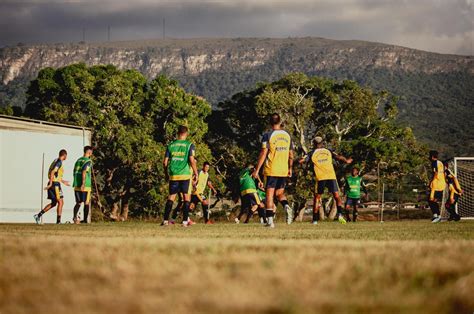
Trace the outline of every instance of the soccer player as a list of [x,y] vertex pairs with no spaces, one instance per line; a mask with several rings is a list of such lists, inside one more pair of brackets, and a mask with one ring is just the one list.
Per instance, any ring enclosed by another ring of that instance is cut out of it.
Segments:
[[312,223],[317,224],[319,217],[319,212],[321,205],[321,197],[325,189],[327,188],[331,194],[332,194],[337,206],[338,221],[343,224],[347,223],[343,216],[343,212],[342,201],[339,194],[339,189],[333,163],[333,158],[348,164],[352,163],[352,158],[347,158],[332,151],[326,148],[322,137],[318,136],[314,138],[315,149],[311,154],[300,160],[300,163],[309,162],[313,165],[316,181],[316,190],[314,194],[313,207],[313,218]]
[[187,227],[190,225],[188,221],[192,187],[197,185],[198,175],[195,158],[195,146],[191,142],[187,140],[188,132],[188,128],[185,126],[179,126],[178,130],[177,139],[168,145],[163,163],[166,178],[169,180],[169,195],[165,206],[164,219],[161,225],[165,226],[169,225],[169,218],[176,195],[179,193],[183,193],[183,227]]
[[61,217],[63,205],[63,195],[61,187],[61,183],[70,186],[69,182],[62,179],[64,171],[63,165],[63,161],[67,160],[67,151],[63,149],[59,151],[59,157],[53,161],[50,166],[48,172],[48,184],[45,189],[48,191],[48,198],[52,202],[49,204],[37,214],[34,215],[34,218],[37,224],[40,224],[42,215],[57,205],[57,218],[56,223],[59,224],[61,223]]
[[358,205],[360,204],[361,192],[361,188],[364,193],[364,196],[367,197],[367,191],[365,183],[363,181],[362,177],[359,176],[359,168],[355,166],[351,171],[351,175],[346,177],[345,185],[346,201],[345,207],[347,215],[348,221],[350,220],[349,212],[352,206],[353,214],[352,222],[356,222],[358,214]]
[[[76,161],[73,174],[74,178],[73,185],[75,192],[76,205],[75,205],[73,213],[73,221],[75,224],[84,223],[88,223],[88,217],[90,209],[90,203],[92,187],[92,180],[91,176],[92,168],[92,162],[91,157],[93,153],[93,148],[90,146],[85,146],[83,151],[84,155]],[[84,216],[82,221],[79,221],[77,214],[79,210],[82,203],[84,203]]]
[[448,221],[459,221],[461,217],[455,210],[456,203],[458,202],[459,198],[463,193],[461,186],[458,180],[454,174],[449,168],[449,166],[446,162],[444,166],[445,168],[445,175],[449,193],[449,197],[445,205],[446,209],[449,214]]
[[433,174],[429,184],[430,188],[430,193],[428,202],[431,210],[433,214],[432,223],[437,223],[441,221],[440,208],[439,204],[442,200],[443,196],[443,192],[446,187],[445,172],[444,166],[442,162],[438,160],[439,153],[432,149],[429,153],[429,159],[431,162],[431,166]]
[[201,203],[203,210],[203,215],[205,224],[212,224],[212,221],[210,221],[208,208],[209,204],[209,200],[205,197],[204,192],[207,186],[212,191],[215,196],[218,193],[209,180],[209,175],[210,165],[207,161],[203,163],[202,170],[199,171],[198,176],[198,182],[196,188],[193,193],[191,199],[190,209],[194,210],[199,203]]
[[262,140],[262,146],[257,165],[252,175],[259,180],[259,173],[262,167],[264,176],[266,197],[266,210],[267,226],[274,229],[274,217],[275,213],[274,202],[274,197],[281,203],[286,213],[287,224],[293,223],[293,210],[289,205],[285,195],[286,180],[292,176],[293,156],[293,147],[291,137],[281,126],[282,122],[279,114],[275,113],[270,116],[269,120],[272,130],[264,134]]
[[251,175],[253,173],[254,167],[251,163],[247,167],[242,170],[239,174],[239,181],[241,204],[241,209],[239,214],[237,218],[235,218],[235,222],[239,223],[244,213],[246,213],[247,217],[245,223],[249,223],[248,222],[250,218],[257,209],[261,218],[265,217],[265,210],[261,200],[258,194],[257,185],[254,179]]

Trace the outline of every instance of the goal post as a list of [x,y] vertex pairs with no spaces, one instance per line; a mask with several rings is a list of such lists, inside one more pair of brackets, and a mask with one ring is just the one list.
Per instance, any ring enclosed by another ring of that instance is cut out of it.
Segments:
[[[460,184],[463,191],[463,195],[459,199],[458,203],[456,205],[456,212],[464,219],[474,219],[474,157],[455,157],[449,164]],[[445,195],[443,203],[443,217],[447,214],[445,210],[444,205],[447,200],[448,195],[448,191],[445,191]]]

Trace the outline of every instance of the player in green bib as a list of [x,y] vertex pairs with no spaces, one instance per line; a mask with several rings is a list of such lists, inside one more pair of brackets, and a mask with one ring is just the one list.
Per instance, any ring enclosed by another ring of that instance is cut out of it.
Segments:
[[[235,218],[235,222],[239,223],[243,215],[247,214],[246,218],[245,223],[247,223],[254,213],[258,210],[259,217],[265,221],[265,213],[264,204],[259,196],[259,191],[264,193],[266,193],[257,189],[257,185],[254,178],[251,176],[254,170],[254,166],[250,163],[247,167],[242,170],[239,174],[239,186],[241,202],[241,209],[239,215]],[[263,188],[263,183],[259,183]]]
[[[90,203],[92,187],[92,180],[91,176],[92,170],[92,163],[91,158],[93,151],[92,146],[84,146],[84,155],[75,162],[73,173],[73,186],[75,193],[76,204],[74,208],[73,217],[74,223],[88,223],[88,217],[90,209]],[[83,220],[79,222],[77,215],[79,210],[82,203],[84,203],[84,215]]]
[[352,221],[356,222],[358,214],[358,206],[360,203],[361,193],[361,189],[367,198],[367,191],[365,183],[363,181],[362,177],[359,176],[359,167],[353,167],[350,175],[346,177],[345,187],[346,197],[346,202],[345,206],[347,218],[348,221],[351,221],[349,215],[350,208],[352,207],[353,211],[353,217]]
[[169,223],[169,218],[172,208],[174,202],[178,193],[182,193],[184,202],[183,203],[183,226],[188,227],[189,225],[188,220],[192,187],[197,185],[198,174],[195,157],[195,146],[191,142],[187,140],[188,132],[188,128],[185,126],[180,126],[178,129],[177,139],[168,145],[163,163],[166,178],[169,180],[169,195],[165,206],[164,217],[162,224],[162,226],[167,226]]

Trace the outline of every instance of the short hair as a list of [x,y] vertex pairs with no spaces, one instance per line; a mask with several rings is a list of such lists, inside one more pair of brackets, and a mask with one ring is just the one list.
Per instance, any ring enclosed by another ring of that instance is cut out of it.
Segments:
[[352,168],[352,172],[354,170],[360,171],[360,168],[357,166],[353,166]]
[[83,152],[84,150],[84,154],[85,153],[90,150],[91,151],[94,149],[90,146],[85,146]]
[[324,138],[321,136],[316,136],[313,140],[313,142],[315,145],[320,144],[324,142]]
[[429,153],[429,157],[432,158],[438,158],[439,153],[437,152],[439,151],[434,150],[430,150]]
[[281,118],[279,114],[277,113],[273,113],[270,117],[269,122],[270,120],[270,125],[275,126],[273,125],[277,125],[281,123]]
[[59,157],[61,157],[67,155],[67,151],[65,149],[61,149],[59,152]]
[[208,166],[210,166],[210,163],[207,161],[206,161],[203,163],[203,167]]
[[178,135],[180,135],[184,134],[188,132],[188,127],[183,125],[180,125],[178,128]]

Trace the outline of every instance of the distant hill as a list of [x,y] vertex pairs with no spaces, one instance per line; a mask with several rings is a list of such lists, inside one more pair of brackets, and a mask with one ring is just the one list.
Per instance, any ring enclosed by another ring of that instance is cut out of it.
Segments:
[[318,75],[342,79],[351,79],[378,90],[386,89],[401,97],[400,108],[400,122],[412,127],[418,137],[433,146],[445,151],[449,155],[474,155],[474,57],[432,53],[397,46],[361,41],[342,41],[319,38],[296,38],[280,39],[258,38],[238,38],[234,39],[176,39],[118,42],[41,45],[8,47],[0,49],[0,105],[24,105],[26,83],[44,67],[58,67],[73,63],[82,62],[89,64],[112,64],[122,68],[135,68],[151,79],[160,73],[165,73],[179,80],[186,89],[205,97],[214,104],[238,92],[253,86],[258,82],[276,80],[286,73],[298,71],[311,75]]

